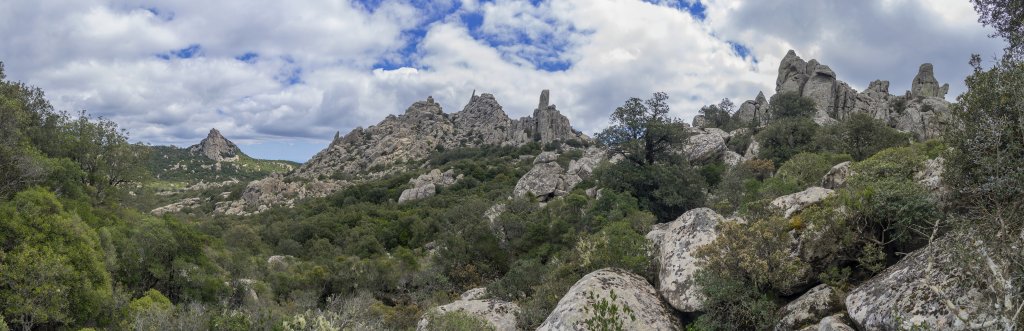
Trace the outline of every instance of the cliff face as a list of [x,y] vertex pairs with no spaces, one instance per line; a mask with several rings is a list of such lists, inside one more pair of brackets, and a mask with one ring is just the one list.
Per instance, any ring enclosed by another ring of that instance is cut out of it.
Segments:
[[189,151],[195,154],[201,154],[212,160],[220,162],[230,162],[237,161],[241,153],[240,149],[232,142],[224,137],[217,129],[212,128],[207,137],[203,139],[200,143],[189,147]]
[[589,138],[572,128],[569,120],[558,111],[555,106],[547,104],[549,92],[545,89],[541,96],[541,101],[533,115],[516,120],[509,118],[494,96],[489,94],[474,95],[461,111],[449,115],[431,98],[413,103],[402,115],[388,117],[378,124],[367,128],[357,128],[346,135],[337,137],[330,145],[297,170],[296,175],[305,178],[355,176],[367,173],[387,173],[392,165],[423,160],[431,153],[438,150],[491,145],[507,145],[518,146],[534,141],[545,143],[556,141],[585,140]]
[[[805,61],[790,50],[780,63],[776,84],[776,93],[796,93],[814,101],[817,109],[814,119],[819,124],[830,124],[846,118],[855,113],[864,113],[886,122],[892,127],[900,130],[914,133],[919,139],[928,139],[940,135],[950,105],[944,98],[949,88],[948,84],[940,85],[934,76],[934,68],[932,64],[926,63],[921,65],[912,83],[911,90],[900,96],[889,94],[889,81],[880,80],[872,81],[864,91],[859,92],[837,78],[837,74],[826,65],[820,63],[816,60]],[[760,124],[764,124],[772,120],[767,98],[761,93],[757,98],[742,103],[737,114],[738,118],[745,121],[756,121]]]

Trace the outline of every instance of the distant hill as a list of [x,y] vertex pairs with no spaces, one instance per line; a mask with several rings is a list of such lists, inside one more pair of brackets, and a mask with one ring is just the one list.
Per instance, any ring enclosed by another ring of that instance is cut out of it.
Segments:
[[272,173],[288,173],[300,165],[296,162],[281,160],[262,160],[253,158],[245,154],[232,142],[226,138],[216,129],[211,129],[207,137],[197,144],[186,148],[181,148],[173,146],[152,146],[148,166],[155,180],[156,185],[165,187],[188,186],[203,182],[209,183],[231,181],[248,181],[266,177]]

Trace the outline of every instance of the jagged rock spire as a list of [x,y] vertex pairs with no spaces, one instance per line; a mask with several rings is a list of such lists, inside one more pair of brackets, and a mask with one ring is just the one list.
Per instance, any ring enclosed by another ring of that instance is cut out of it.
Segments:
[[229,162],[236,161],[241,153],[240,149],[232,142],[224,137],[216,128],[212,128],[206,137],[200,143],[189,148],[191,152],[203,155],[212,160],[220,162]]
[[934,75],[934,69],[932,63],[924,63],[919,68],[919,70],[912,83],[911,94],[915,97],[929,97],[944,98],[948,91],[950,85],[946,84],[940,86]]

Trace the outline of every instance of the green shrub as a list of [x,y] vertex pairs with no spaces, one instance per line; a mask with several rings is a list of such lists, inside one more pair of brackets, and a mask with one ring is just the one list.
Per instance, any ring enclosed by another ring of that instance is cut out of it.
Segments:
[[790,118],[809,118],[815,115],[816,111],[815,104],[813,100],[802,96],[795,92],[778,93],[772,96],[769,102],[769,108],[772,121],[776,120]]
[[856,113],[841,122],[821,128],[815,138],[818,150],[849,154],[856,160],[863,160],[883,149],[907,145],[911,139],[910,134],[901,132],[888,126],[885,122],[876,119],[867,114],[861,113]]
[[495,327],[490,324],[486,321],[478,317],[473,316],[461,311],[455,311],[442,314],[435,314],[429,318],[429,323],[425,330],[436,331],[476,331],[495,330]]
[[627,306],[616,303],[618,297],[612,289],[608,298],[596,295],[592,292],[587,292],[588,298],[591,304],[585,307],[585,313],[590,316],[588,319],[584,320],[587,330],[604,331],[625,331],[624,324],[625,320],[636,321],[636,314]]
[[819,186],[822,178],[835,164],[851,160],[850,156],[843,154],[819,153],[799,153],[780,166],[773,177],[766,180],[762,189],[761,196],[765,198],[772,198],[801,191],[812,186]]
[[815,151],[814,140],[818,126],[812,119],[803,117],[795,117],[791,118],[782,118],[774,120],[767,127],[757,134],[756,140],[758,140],[760,147],[759,157],[771,160],[776,164],[782,164],[794,155],[804,152],[810,152]]
[[705,269],[697,272],[696,281],[701,287],[701,291],[704,296],[703,308],[704,312],[688,329],[713,331],[722,330],[769,330],[773,328],[777,321],[776,313],[779,307],[772,296],[759,290],[743,280]]

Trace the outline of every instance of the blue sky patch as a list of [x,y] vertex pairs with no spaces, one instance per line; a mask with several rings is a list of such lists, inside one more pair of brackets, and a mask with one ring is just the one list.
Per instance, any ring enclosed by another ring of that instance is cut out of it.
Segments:
[[744,45],[740,43],[731,41],[726,41],[731,47],[734,53],[738,56],[742,58],[750,58],[755,64],[758,62],[756,56],[753,56],[750,49]]
[[172,50],[166,53],[161,54],[157,54],[156,57],[165,60],[169,60],[173,58],[183,59],[187,59],[199,56],[202,56],[202,49],[201,45],[197,44],[193,44],[181,49],[176,50]]
[[259,56],[260,55],[254,52],[248,52],[241,55],[235,57],[235,59],[243,62],[250,63],[250,64],[255,63]]
[[687,12],[696,19],[703,21],[706,17],[706,7],[698,0],[642,0],[646,2],[659,5],[663,5]]

